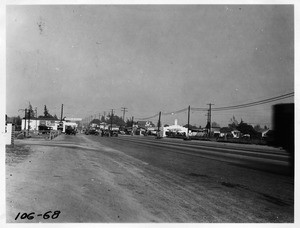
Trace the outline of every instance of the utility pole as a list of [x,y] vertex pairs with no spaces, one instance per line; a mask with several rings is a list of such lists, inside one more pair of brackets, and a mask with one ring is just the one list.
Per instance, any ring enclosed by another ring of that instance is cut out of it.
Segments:
[[38,116],[37,113],[37,107],[35,107],[36,119],[36,130],[38,130],[37,121]]
[[26,110],[28,111],[28,127],[27,132],[28,130],[28,136],[29,136],[30,122],[31,109]]
[[131,128],[132,126],[131,134],[133,137],[133,129],[134,121],[134,117],[132,115],[132,124]]
[[110,121],[111,123],[110,134],[112,137],[112,130],[113,116],[113,109],[111,111]]
[[208,135],[207,133],[207,138],[209,135],[208,136],[209,133],[209,128],[211,127],[208,128],[209,125],[207,125],[211,123],[209,123],[210,119],[209,114],[209,109],[207,114],[204,115],[207,116],[207,123],[206,127]]
[[127,109],[126,107],[122,107],[121,109],[123,112],[123,119],[124,125],[124,129],[121,130],[124,130],[125,128],[125,112],[127,112],[126,108]]
[[24,137],[26,134],[26,118],[27,112],[27,108],[25,108],[25,118],[24,131]]
[[208,103],[210,104],[206,104],[209,105],[208,116],[209,130],[209,134],[211,137],[211,131],[212,125],[211,121],[212,119],[211,110],[211,106],[215,104]]
[[62,123],[63,115],[63,103],[61,106],[61,115],[60,122],[58,127],[58,131],[59,129],[62,133],[63,131],[63,121]]
[[187,138],[189,138],[189,134],[190,122],[190,104],[188,107],[188,127]]
[[62,123],[63,113],[63,103],[61,106],[61,116],[60,120]]
[[27,109],[20,109],[17,111],[24,111],[25,113],[24,118],[25,122],[24,127],[24,136],[26,136],[26,117]]
[[159,115],[158,125],[157,138],[160,138],[160,132],[161,118],[161,112],[160,110]]
[[125,107],[120,108],[122,109],[123,113],[123,120],[125,123],[125,112],[127,112],[127,108]]

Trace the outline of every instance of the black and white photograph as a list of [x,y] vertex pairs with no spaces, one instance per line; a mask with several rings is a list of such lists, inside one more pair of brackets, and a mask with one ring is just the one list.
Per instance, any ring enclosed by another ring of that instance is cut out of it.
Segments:
[[1,113],[1,155],[3,159],[3,211],[0,217],[4,224],[62,224],[135,225],[190,224],[199,227],[203,225],[246,224],[292,227],[296,224],[297,162],[295,133],[297,122],[295,105],[296,97],[296,30],[297,6],[294,1],[208,2],[203,1],[166,2],[72,1],[25,1],[18,0],[4,3],[1,42],[1,68],[1,95],[4,101]]

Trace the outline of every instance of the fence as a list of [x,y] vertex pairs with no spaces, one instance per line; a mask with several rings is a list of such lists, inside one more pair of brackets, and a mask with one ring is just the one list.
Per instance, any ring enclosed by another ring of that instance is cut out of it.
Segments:
[[56,130],[51,130],[49,134],[49,137],[44,138],[50,140],[51,140],[55,138],[62,133],[60,132],[62,131]]

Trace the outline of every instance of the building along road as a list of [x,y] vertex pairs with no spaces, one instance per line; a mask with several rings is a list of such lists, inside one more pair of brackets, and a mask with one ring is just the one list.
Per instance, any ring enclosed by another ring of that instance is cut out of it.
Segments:
[[[156,139],[152,137],[123,136],[115,137],[104,137],[80,134],[75,136],[61,135],[51,141],[33,139],[29,140],[17,140],[15,144],[25,144],[30,146],[32,152],[22,162],[7,164],[6,169],[7,203],[7,222],[82,222],[152,222],[241,223],[273,223],[288,223],[294,221],[294,179],[288,175],[288,154],[283,150],[260,146],[229,144],[199,141],[186,141],[175,139]],[[37,217],[31,220],[14,220],[19,212],[42,212],[60,210],[59,217],[54,220]]]

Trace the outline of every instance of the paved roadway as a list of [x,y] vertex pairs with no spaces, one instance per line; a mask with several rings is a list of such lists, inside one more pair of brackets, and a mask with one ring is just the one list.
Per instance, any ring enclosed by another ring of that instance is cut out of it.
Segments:
[[[122,136],[109,138],[90,135],[78,135],[74,136],[62,135],[52,141],[28,140],[19,141],[15,143],[31,145],[33,153],[21,163],[8,165],[6,170],[7,188],[7,222],[14,222],[196,222],[203,223],[218,222],[231,222],[235,223],[246,222],[268,223],[273,222],[294,222],[294,179],[287,175],[288,165],[288,154],[282,150],[258,146],[225,144],[197,141],[186,141],[174,139],[163,139],[159,140],[149,137]],[[31,212],[41,213],[49,210],[61,210],[61,215],[55,220],[45,220],[39,217],[29,221],[25,220],[13,220],[18,212]]]
[[[138,146],[143,149],[139,152],[142,154],[146,147],[147,149],[151,148],[152,153],[157,153],[166,152],[185,155],[192,157],[206,158],[212,160],[221,161],[232,164],[253,169],[274,173],[285,175],[289,175],[289,155],[286,151],[279,148],[275,148],[266,146],[252,145],[232,144],[207,141],[185,141],[181,139],[169,139],[171,138],[155,139],[154,137],[122,136],[113,140],[115,144],[121,146],[130,145],[134,147]],[[169,154],[170,156],[174,156],[174,154]]]

